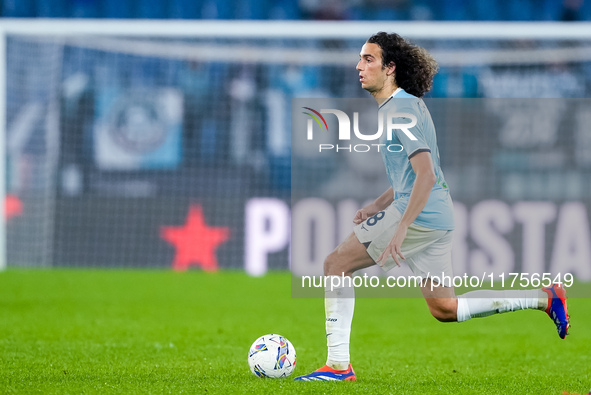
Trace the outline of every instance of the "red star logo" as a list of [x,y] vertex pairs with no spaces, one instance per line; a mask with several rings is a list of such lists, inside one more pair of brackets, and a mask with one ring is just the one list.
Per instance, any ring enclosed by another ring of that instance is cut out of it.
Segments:
[[176,253],[172,265],[174,270],[182,271],[187,270],[189,266],[194,265],[200,266],[207,271],[215,271],[219,268],[215,252],[219,245],[230,239],[230,229],[226,227],[210,227],[205,222],[201,205],[191,205],[188,214],[185,225],[177,227],[167,226],[161,228],[161,237],[176,247]]

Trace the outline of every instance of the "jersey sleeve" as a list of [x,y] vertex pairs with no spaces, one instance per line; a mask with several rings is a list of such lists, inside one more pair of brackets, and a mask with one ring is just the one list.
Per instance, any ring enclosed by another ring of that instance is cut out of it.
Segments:
[[[399,116],[392,118],[392,122],[397,125],[409,125],[409,127],[401,126],[394,129],[393,133],[398,139],[403,147],[406,154],[409,159],[421,152],[431,152],[430,148],[426,142],[423,128],[424,124],[423,119],[424,115],[416,102],[411,105],[398,106],[398,108],[395,113]],[[413,125],[414,119],[417,122]]]

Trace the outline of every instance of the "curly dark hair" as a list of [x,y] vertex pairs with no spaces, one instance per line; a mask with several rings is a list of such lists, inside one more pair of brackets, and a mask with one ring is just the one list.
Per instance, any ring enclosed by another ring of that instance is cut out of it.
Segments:
[[383,67],[389,66],[392,62],[396,65],[395,74],[395,80],[396,84],[407,92],[417,97],[421,97],[432,88],[433,78],[439,68],[437,63],[427,50],[409,42],[399,35],[395,33],[378,32],[367,40],[367,43],[374,43],[380,46],[382,50],[382,59]]

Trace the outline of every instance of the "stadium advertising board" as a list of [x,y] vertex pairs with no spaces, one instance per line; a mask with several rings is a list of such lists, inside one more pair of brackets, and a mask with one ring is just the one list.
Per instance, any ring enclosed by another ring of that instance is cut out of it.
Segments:
[[[287,268],[290,261],[293,275],[322,275],[323,260],[352,229],[352,218],[363,202],[349,199],[334,202],[319,198],[302,199],[290,208],[287,201],[275,198],[257,197],[245,200],[241,210],[231,217],[220,217],[220,201],[209,201],[203,204],[186,202],[173,205],[165,200],[138,201],[134,199],[95,198],[61,201],[58,207],[59,219],[56,225],[56,246],[53,259],[55,265],[82,266],[170,267],[176,270],[215,270],[227,268],[244,269],[251,275],[263,275],[269,270]],[[453,250],[454,271],[478,276],[486,272],[571,273],[583,281],[591,280],[591,232],[588,205],[582,202],[521,201],[511,204],[495,198],[471,203],[454,202],[456,225]],[[27,209],[9,219],[9,226],[17,228],[27,221]],[[68,217],[64,210],[74,210],[80,215]],[[9,251],[16,260],[20,252],[13,248]],[[146,210],[159,213],[158,217],[144,214]],[[120,210],[110,209],[116,204]]]

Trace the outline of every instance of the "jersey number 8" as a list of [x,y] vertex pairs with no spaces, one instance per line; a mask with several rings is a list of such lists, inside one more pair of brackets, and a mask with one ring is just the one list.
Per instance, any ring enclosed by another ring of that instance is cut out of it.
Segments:
[[381,211],[371,217],[367,220],[367,224],[368,226],[372,226],[374,225],[385,216],[385,211]]

